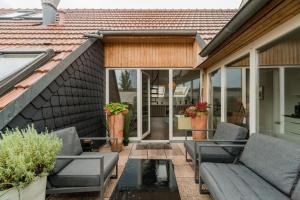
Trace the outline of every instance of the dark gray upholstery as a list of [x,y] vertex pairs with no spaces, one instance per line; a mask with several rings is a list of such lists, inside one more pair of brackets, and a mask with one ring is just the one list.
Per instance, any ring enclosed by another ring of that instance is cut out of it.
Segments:
[[[62,139],[63,144],[60,152],[59,155],[79,155],[83,152],[79,138],[76,130],[75,127],[69,127],[71,128],[67,128],[50,133],[54,135],[55,135]],[[65,159],[66,160],[57,160],[55,164],[54,170],[50,173],[55,174],[57,173],[69,163],[73,160],[69,160]]]
[[300,200],[300,180],[298,180],[298,183],[294,189],[293,193],[292,194],[292,200]]
[[202,163],[200,167],[200,171],[201,177],[207,185],[211,194],[215,200],[288,200],[289,198],[284,194],[279,191],[263,179],[257,175],[252,171],[246,167],[242,165],[231,164],[213,163]]
[[[246,128],[236,125],[230,123],[222,122],[218,125],[218,126],[214,135],[213,140],[242,140],[246,139],[248,132],[248,131]],[[236,148],[228,147],[224,147],[228,152],[234,155],[237,155],[240,151],[240,149]]]
[[[235,158],[236,157],[230,154],[221,147],[206,147],[201,149],[201,161],[204,162],[218,162],[229,163],[234,161]],[[194,145],[195,141],[185,141],[185,145],[188,152],[191,156],[194,156]],[[198,158],[198,155],[197,156]]]
[[300,171],[300,146],[296,144],[291,143],[284,140],[268,136],[261,134],[253,134],[250,138],[241,156],[240,161],[260,176],[283,192],[287,195],[291,195],[291,190],[296,181],[297,176]]
[[[86,160],[74,160],[65,167],[54,176],[50,176],[48,179],[52,186],[57,187],[84,187],[99,186],[100,184],[99,180],[100,172],[100,161],[97,159],[88,159]],[[119,157],[118,153],[112,152],[84,152],[80,155],[90,155],[88,156],[103,155],[104,157],[104,179],[106,179],[112,171],[114,167],[117,164]]]

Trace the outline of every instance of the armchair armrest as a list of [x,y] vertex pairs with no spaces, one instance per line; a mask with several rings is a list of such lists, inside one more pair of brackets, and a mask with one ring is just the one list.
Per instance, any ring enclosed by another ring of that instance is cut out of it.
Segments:
[[103,200],[104,198],[104,157],[103,155],[95,156],[80,156],[82,155],[76,156],[63,155],[59,155],[58,154],[57,159],[84,159],[82,160],[89,159],[99,159],[100,163],[100,180],[99,178],[100,184],[100,200]]
[[213,143],[211,142],[216,143],[228,143],[226,142],[230,143],[234,142],[239,143],[245,143],[249,140],[216,140],[210,139],[212,140],[195,140],[196,143]]
[[199,167],[202,161],[201,160],[201,148],[210,147],[231,147],[244,148],[246,144],[199,144],[197,148],[198,148],[199,160]]
[[104,140],[107,141],[111,139],[114,140],[118,140],[118,138],[114,137],[81,137],[78,139],[83,140],[87,140],[100,141]]
[[185,140],[187,140],[187,132],[190,131],[199,131],[212,132],[217,130],[215,129],[183,129],[181,130],[185,131]]

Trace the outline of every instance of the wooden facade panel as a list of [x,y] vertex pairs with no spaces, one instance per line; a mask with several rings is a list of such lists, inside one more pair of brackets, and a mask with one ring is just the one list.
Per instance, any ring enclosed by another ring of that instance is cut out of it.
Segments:
[[211,54],[208,59],[204,61],[201,65],[201,67],[206,68],[212,67],[215,64],[229,55],[235,52],[254,41],[258,38],[277,27],[288,20],[300,13],[300,1],[290,0],[273,0],[266,6],[256,14],[247,22],[236,32],[225,41],[213,52]]
[[177,42],[173,39],[159,42],[150,40],[139,41],[141,40],[137,39],[136,43],[131,40],[127,41],[122,40],[110,41],[112,40],[107,40],[104,45],[104,49],[105,67],[114,68],[124,67],[133,68],[172,68],[170,67],[179,68],[191,68],[196,67],[199,61],[199,56],[200,48],[198,44],[195,40],[187,39],[180,40],[178,37]]
[[262,66],[268,66],[289,65],[300,65],[300,31],[297,31],[294,36],[289,36],[264,49],[259,53],[259,65]]

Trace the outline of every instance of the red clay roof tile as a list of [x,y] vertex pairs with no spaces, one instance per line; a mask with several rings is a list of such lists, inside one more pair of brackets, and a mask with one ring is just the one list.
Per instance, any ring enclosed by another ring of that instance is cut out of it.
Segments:
[[[51,61],[47,63],[41,67],[35,70],[37,72],[45,73],[53,69],[60,61],[61,60],[57,60],[55,61]],[[62,54],[61,52],[60,54]]]
[[29,87],[43,76],[46,74],[44,73],[39,72],[35,72],[27,78],[22,81],[15,86],[15,88],[29,88]]
[[1,110],[7,106],[7,105],[18,97],[24,92],[26,91],[22,88],[17,88],[15,89],[14,89],[6,94],[4,96],[0,97],[0,110]]

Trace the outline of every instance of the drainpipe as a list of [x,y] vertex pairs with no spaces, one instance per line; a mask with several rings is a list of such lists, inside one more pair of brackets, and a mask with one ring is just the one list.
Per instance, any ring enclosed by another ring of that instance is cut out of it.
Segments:
[[60,1],[61,0],[43,0],[41,1],[42,3],[43,21],[43,26],[49,26],[47,25],[55,23],[56,19],[57,11],[57,7]]

